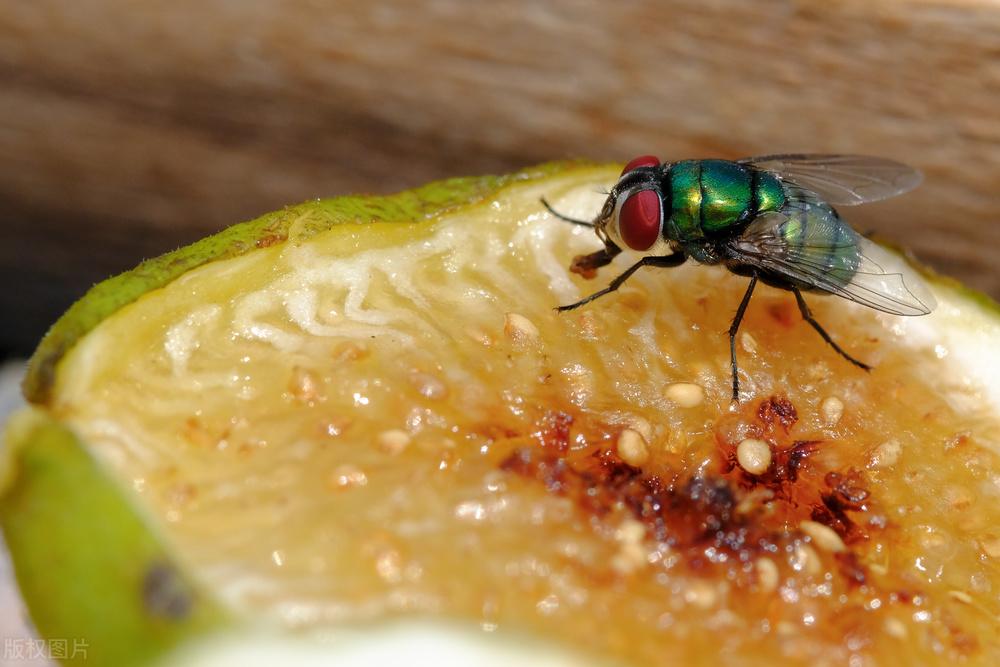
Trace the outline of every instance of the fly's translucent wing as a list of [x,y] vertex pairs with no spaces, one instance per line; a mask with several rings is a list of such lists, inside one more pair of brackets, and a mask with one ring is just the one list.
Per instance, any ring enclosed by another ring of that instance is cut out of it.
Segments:
[[783,154],[746,158],[739,161],[773,173],[783,179],[816,193],[832,205],[855,205],[890,198],[915,188],[922,181],[922,175],[918,170],[890,159],[856,155],[832,155]]
[[754,220],[730,246],[731,254],[737,261],[798,284],[819,289],[886,313],[914,316],[928,314],[936,305],[935,299],[918,275],[900,258],[858,234],[828,207],[819,203],[798,201],[778,212],[767,213]]

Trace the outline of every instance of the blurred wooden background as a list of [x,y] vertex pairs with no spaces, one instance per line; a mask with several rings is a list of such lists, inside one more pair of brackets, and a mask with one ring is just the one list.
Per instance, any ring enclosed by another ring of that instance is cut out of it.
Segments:
[[27,353],[52,319],[96,280],[231,223],[308,198],[358,191],[389,192],[445,176],[504,171],[564,156],[622,160],[650,151],[667,158],[745,155],[780,151],[859,152],[891,156],[923,168],[927,183],[911,196],[847,212],[860,229],[874,228],[908,245],[932,264],[1000,297],[1000,4],[988,0],[782,1],[699,0],[592,2],[509,0],[503,3],[286,0],[33,0],[0,5],[0,313],[0,353]]

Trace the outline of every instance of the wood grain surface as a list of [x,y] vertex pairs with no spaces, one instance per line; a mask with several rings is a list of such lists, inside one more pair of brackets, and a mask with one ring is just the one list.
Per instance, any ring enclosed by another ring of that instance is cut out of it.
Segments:
[[647,151],[668,159],[793,151],[869,153],[893,157],[922,168],[927,182],[910,196],[845,212],[859,229],[878,229],[946,272],[1000,297],[1000,4],[986,0],[789,1],[675,0],[668,2],[375,2],[300,0],[146,0],[33,0],[0,7],[0,294],[0,307],[8,324],[0,334],[0,351],[27,352],[50,321],[93,282],[148,257],[243,219],[304,199],[358,191],[389,192],[445,176],[512,170],[536,162],[568,157],[622,160]]

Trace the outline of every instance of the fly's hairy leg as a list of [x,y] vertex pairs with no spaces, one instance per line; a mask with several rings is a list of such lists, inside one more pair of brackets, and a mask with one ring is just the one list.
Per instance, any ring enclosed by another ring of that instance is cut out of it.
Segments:
[[737,310],[729,330],[729,338],[731,358],[732,380],[732,401],[737,402],[739,399],[739,390],[738,367],[736,355],[736,348],[735,344],[736,336],[758,280],[757,273],[752,273],[750,282]]
[[799,309],[804,320],[810,324],[819,334],[835,351],[852,364],[867,371],[871,370],[873,367],[856,359],[841,348],[831,337],[814,318],[799,289],[793,287],[792,290],[795,295]]

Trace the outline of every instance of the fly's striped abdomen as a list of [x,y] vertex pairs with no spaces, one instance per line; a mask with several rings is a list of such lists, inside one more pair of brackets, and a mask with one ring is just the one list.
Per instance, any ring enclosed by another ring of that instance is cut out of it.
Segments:
[[807,266],[838,285],[845,286],[849,284],[860,266],[861,258],[858,247],[860,236],[825,203],[815,202],[791,201],[779,211],[788,218],[776,230],[786,249],[777,255],[794,259],[795,266]]
[[784,188],[780,180],[769,172],[752,169],[752,207],[753,215],[774,211],[778,211],[785,205],[787,198]]

